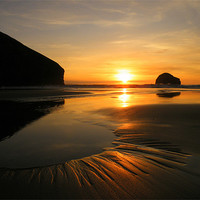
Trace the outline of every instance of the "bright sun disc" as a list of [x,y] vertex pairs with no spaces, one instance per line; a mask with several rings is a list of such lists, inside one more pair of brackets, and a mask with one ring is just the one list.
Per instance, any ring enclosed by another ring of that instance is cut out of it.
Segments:
[[133,75],[132,75],[126,70],[120,70],[118,74],[116,75],[118,79],[119,80],[123,82],[123,83],[127,83],[130,79],[131,80]]

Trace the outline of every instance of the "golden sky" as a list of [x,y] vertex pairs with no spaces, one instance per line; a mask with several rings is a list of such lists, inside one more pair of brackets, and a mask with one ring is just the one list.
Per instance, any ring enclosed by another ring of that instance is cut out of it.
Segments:
[[183,84],[200,84],[200,25],[199,21],[200,17],[200,4],[199,0],[55,0],[45,0],[41,1],[37,0],[0,0],[0,17],[1,31],[7,34],[33,49],[45,55],[60,64],[65,70],[65,79],[66,83],[114,83],[118,80],[116,74],[121,70],[126,70],[130,72],[133,78],[131,83],[136,84],[143,84],[154,83],[158,75],[164,72],[168,72],[181,79]]

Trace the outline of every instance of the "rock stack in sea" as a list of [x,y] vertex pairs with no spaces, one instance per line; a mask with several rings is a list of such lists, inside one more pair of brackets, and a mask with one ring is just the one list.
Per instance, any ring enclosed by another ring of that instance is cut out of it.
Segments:
[[181,85],[181,82],[179,78],[175,77],[172,75],[168,73],[164,73],[160,75],[159,75],[157,79],[156,80],[155,84],[160,85]]

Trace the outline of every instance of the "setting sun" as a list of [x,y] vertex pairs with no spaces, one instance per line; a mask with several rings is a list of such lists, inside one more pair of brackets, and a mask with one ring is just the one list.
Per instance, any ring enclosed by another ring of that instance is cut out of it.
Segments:
[[118,74],[116,76],[118,79],[119,80],[123,82],[124,83],[126,83],[132,79],[133,75],[131,73],[130,74],[128,70],[120,70]]

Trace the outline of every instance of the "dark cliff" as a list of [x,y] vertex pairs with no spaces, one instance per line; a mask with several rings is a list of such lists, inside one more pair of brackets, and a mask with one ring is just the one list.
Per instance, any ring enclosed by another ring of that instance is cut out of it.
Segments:
[[172,75],[168,73],[164,73],[160,75],[159,75],[157,79],[156,80],[155,84],[164,85],[180,85],[181,83],[180,79],[176,77],[175,77]]
[[64,73],[64,69],[58,64],[52,60],[33,50],[27,47],[18,41],[5,34],[0,31],[0,86],[33,86],[56,85],[64,85],[64,81],[63,79]]

